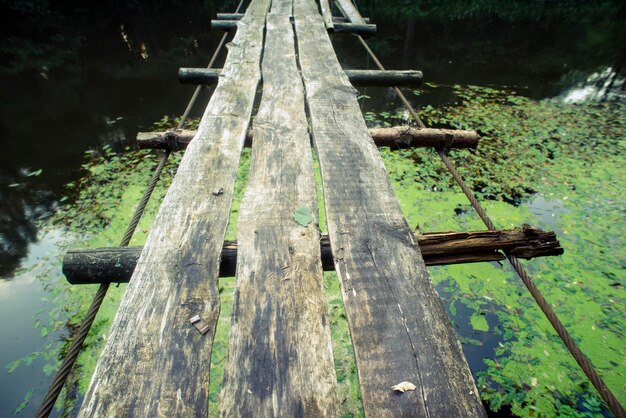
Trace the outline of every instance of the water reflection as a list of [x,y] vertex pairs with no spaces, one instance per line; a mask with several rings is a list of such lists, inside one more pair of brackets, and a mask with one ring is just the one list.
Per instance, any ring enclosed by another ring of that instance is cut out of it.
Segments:
[[29,176],[33,171],[11,172],[6,167],[0,167],[0,281],[6,277],[10,278],[14,270],[18,267],[20,260],[28,254],[29,245],[37,240],[37,233],[36,220],[50,213],[55,204],[54,196],[50,191],[39,189]]
[[614,71],[613,67],[607,67],[589,75],[586,79],[566,89],[555,98],[565,103],[575,103],[587,101],[616,100],[626,95],[626,90],[624,90],[626,79]]

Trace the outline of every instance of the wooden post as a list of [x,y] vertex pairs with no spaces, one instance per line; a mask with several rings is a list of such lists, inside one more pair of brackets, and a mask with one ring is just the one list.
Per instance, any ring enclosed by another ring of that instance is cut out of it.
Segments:
[[[383,87],[396,86],[417,86],[421,85],[423,75],[421,71],[413,70],[343,70],[353,86],[379,86]],[[221,69],[192,68],[179,68],[179,82],[187,84],[215,84],[219,79],[221,73]]]
[[[216,20],[240,20],[244,13],[217,13]],[[326,9],[330,14],[330,8],[327,0],[320,0],[320,3],[325,22],[326,24],[327,20],[324,10]],[[344,17],[338,16],[331,16],[330,20],[333,23],[350,23],[349,19]],[[362,17],[364,23],[370,23],[370,17]],[[327,29],[329,28],[327,24]]]
[[[457,232],[435,232],[415,236],[427,266],[504,260],[504,256],[501,251],[509,251],[519,258],[529,259],[537,257],[561,255],[563,251],[554,233],[526,226],[509,230]],[[120,248],[74,249],[67,251],[63,261],[63,272],[70,284],[90,284],[106,282],[117,282],[124,283],[129,281],[135,268],[137,260],[141,253],[142,247]],[[237,255],[237,241],[226,241],[223,246],[219,276],[230,277],[235,275]],[[334,265],[328,236],[323,235],[320,243],[323,271],[334,271]]]

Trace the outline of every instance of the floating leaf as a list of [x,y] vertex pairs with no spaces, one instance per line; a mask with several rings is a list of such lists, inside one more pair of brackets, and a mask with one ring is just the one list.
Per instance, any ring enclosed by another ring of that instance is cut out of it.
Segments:
[[25,175],[28,177],[38,176],[42,174],[43,170],[44,169],[40,169],[31,172]]
[[294,214],[294,218],[295,222],[304,227],[308,226],[312,221],[313,223],[313,217],[311,208],[307,207],[301,207],[296,210]]
[[27,405],[30,401],[32,397],[34,390],[32,387],[31,389],[29,389],[25,396],[23,401],[18,405],[14,412],[15,414],[19,414]]
[[417,388],[413,383],[406,381],[404,381],[400,383],[391,387],[392,390],[401,392],[403,393],[407,391],[413,391]]

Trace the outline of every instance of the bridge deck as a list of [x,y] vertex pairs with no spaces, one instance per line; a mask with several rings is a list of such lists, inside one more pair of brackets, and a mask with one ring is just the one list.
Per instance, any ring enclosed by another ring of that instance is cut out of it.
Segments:
[[[320,163],[330,241],[335,265],[341,284],[357,362],[364,412],[369,416],[484,416],[484,411],[459,343],[430,279],[416,241],[403,216],[380,157],[359,110],[355,91],[338,63],[317,5],[313,0],[272,0],[253,0],[239,24],[217,86],[162,205],[117,314],[82,407],[79,416],[207,416],[210,358],[219,309],[218,281],[220,258],[240,155],[250,123],[256,91],[262,76],[263,86],[259,110],[255,117],[251,172],[238,223],[237,278],[229,349],[220,406],[222,416],[333,416],[338,414],[338,401],[322,277],[311,137]],[[406,380],[417,388],[403,393],[390,388]],[[202,334],[188,320],[197,315],[201,320]]]

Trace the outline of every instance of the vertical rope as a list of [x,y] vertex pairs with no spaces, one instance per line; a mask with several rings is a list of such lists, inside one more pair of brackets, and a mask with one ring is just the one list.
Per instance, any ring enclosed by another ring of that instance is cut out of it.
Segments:
[[[589,360],[575,342],[554,311],[535,284],[532,279],[515,256],[505,250],[505,255],[512,266],[540,308],[582,370],[589,379],[600,395],[617,418],[626,418],[626,414],[622,406],[597,372]],[[443,150],[437,149],[438,154],[444,164],[464,193],[487,228],[495,231],[495,226],[471,190],[466,184]],[[399,88],[395,85],[393,89],[421,129],[426,127],[421,120],[413,107]],[[386,70],[382,64],[361,36],[357,35],[358,39],[377,65],[380,70]]]
[[[95,294],[85,317],[77,333],[72,341],[71,345],[44,398],[36,414],[37,418],[47,418],[60,394],[70,372],[73,367],[96,316],[109,288],[110,283],[102,283]],[[130,222],[120,243],[119,247],[127,247],[142,216],[170,155],[172,150],[165,150],[162,154]],[[203,86],[199,85],[195,90],[184,112],[178,125],[178,129],[184,127],[190,112],[198,98]],[[207,67],[212,68],[225,43],[229,32],[225,32],[222,37]],[[244,0],[240,0],[235,13],[239,12]]]

